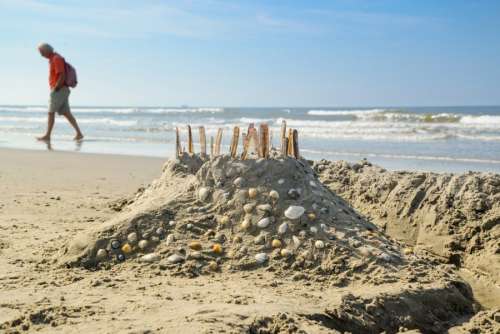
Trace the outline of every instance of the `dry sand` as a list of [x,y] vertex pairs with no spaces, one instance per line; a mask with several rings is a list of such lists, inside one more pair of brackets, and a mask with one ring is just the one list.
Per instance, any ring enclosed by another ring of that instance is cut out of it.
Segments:
[[[498,328],[498,313],[491,309],[473,315],[480,307],[474,303],[469,285],[458,277],[454,265],[404,251],[408,247],[371,228],[371,224],[351,209],[343,200],[331,193],[314,194],[313,186],[305,189],[309,199],[301,202],[311,206],[316,199],[326,197],[331,206],[327,214],[319,208],[318,219],[331,218],[331,211],[339,213],[335,220],[342,228],[321,230],[320,234],[302,233],[300,250],[292,248],[292,233],[299,233],[302,227],[291,223],[290,232],[280,238],[293,254],[284,258],[271,249],[270,240],[276,237],[274,228],[263,237],[263,244],[253,241],[261,235],[254,225],[263,217],[251,217],[253,227],[247,231],[240,231],[241,208],[247,200],[239,200],[238,191],[232,190],[235,175],[227,177],[231,182],[221,184],[217,166],[204,166],[206,173],[195,174],[198,167],[188,162],[166,164],[162,175],[163,160],[134,157],[8,150],[0,151],[0,332],[32,332],[165,333],[291,333],[382,332],[420,332],[439,333],[455,326],[450,332],[467,333],[476,330],[494,333]],[[150,236],[150,250],[133,250],[122,263],[110,257],[101,262],[92,260],[96,250],[114,240],[129,234],[131,225],[137,228],[142,237],[148,222],[164,229],[157,240]],[[179,264],[167,263],[168,256],[185,252],[186,244],[199,239],[205,248],[217,241],[225,248],[223,254],[215,256],[210,250]],[[275,206],[272,216],[280,217],[290,203],[279,190],[283,201]],[[159,260],[152,263],[141,262],[142,253],[151,251],[159,253]],[[302,178],[295,180],[295,187],[310,185],[308,167],[304,166]],[[270,257],[264,265],[252,263],[254,252],[268,253]],[[333,234],[347,231],[355,242],[343,243],[343,238],[328,238]],[[198,198],[201,187],[210,187],[210,197],[204,202]],[[327,246],[318,253],[311,240],[322,240]],[[257,188],[261,193],[270,193],[266,178]],[[260,180],[242,169],[246,179],[254,185]],[[168,244],[161,234],[175,234],[175,242]],[[237,235],[247,250],[233,244]],[[360,255],[359,249],[369,245],[371,250]],[[265,167],[262,173],[273,179],[273,174]],[[223,169],[233,166],[222,160]],[[327,225],[336,224],[334,220],[325,220]],[[174,226],[167,225],[171,219],[177,222]],[[230,215],[229,224],[221,218]],[[143,224],[136,217],[148,218]]]

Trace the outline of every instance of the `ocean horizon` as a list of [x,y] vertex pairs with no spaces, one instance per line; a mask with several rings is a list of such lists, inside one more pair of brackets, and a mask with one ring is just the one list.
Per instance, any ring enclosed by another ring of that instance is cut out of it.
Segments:
[[[219,127],[224,131],[222,146],[224,152],[228,151],[230,137],[234,126],[247,127],[249,123],[267,123],[270,127],[273,146],[279,146],[278,138],[281,122],[285,120],[288,126],[298,130],[301,153],[307,159],[345,160],[352,162],[365,158],[390,170],[412,170],[446,172],[486,171],[500,173],[500,106],[398,107],[197,107],[186,106],[175,107],[87,106],[73,106],[72,110],[85,135],[85,141],[77,144],[72,141],[73,131],[63,118],[57,117],[50,148],[54,150],[161,157],[174,157],[175,128],[179,126],[184,142],[187,137],[187,124],[192,125],[195,142],[195,148],[198,152],[198,126],[205,126],[208,137],[214,136]],[[2,105],[0,109],[0,147],[32,149],[48,149],[45,143],[36,141],[34,137],[43,133],[46,126],[46,106]]]

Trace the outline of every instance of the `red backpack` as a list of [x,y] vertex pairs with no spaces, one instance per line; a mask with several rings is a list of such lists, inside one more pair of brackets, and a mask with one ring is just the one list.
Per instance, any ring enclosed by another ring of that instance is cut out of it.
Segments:
[[65,85],[72,88],[76,87],[78,82],[77,79],[77,74],[75,69],[72,65],[65,61]]

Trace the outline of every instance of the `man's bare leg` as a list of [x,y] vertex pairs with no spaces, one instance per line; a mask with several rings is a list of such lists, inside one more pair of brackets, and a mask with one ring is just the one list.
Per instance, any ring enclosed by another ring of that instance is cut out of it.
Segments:
[[79,140],[83,139],[84,136],[83,136],[75,118],[74,117],[71,112],[68,112],[63,114],[75,130],[76,131],[76,135],[74,138],[74,140]]
[[54,126],[55,118],[55,113],[51,112],[53,113],[48,113],[48,117],[47,128],[46,134],[40,137],[37,137],[38,140],[47,141],[51,140],[50,139],[52,130]]

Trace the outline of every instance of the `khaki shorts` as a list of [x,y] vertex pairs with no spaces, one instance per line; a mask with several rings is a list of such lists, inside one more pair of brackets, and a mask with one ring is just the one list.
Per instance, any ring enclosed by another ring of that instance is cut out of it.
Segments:
[[69,100],[70,90],[68,87],[64,86],[57,91],[52,90],[50,94],[49,104],[49,108],[48,113],[56,113],[62,115],[70,112]]

